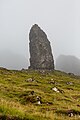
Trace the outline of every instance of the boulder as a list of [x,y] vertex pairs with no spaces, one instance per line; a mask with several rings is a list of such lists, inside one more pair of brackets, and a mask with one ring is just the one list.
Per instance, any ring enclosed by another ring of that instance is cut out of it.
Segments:
[[30,43],[29,42],[30,57],[30,64],[29,68],[32,69],[38,69],[53,70],[54,68],[54,62],[51,48],[50,43],[47,37],[47,36],[43,30],[36,24],[34,25],[33,25],[30,31],[29,35],[29,39]]

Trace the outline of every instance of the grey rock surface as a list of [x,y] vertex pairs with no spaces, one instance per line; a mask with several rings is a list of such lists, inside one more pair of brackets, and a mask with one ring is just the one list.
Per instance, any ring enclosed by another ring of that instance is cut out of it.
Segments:
[[43,30],[36,24],[34,25],[33,25],[30,31],[29,36],[30,44],[29,42],[30,56],[30,64],[29,68],[32,69],[40,69],[53,70],[54,68],[54,62],[52,53],[50,43],[48,39],[47,40],[47,36]]

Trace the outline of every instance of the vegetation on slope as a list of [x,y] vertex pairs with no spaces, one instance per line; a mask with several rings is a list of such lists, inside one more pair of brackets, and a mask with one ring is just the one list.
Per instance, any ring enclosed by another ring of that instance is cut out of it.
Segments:
[[80,77],[76,76],[72,74],[71,75],[58,71],[34,71],[28,70],[16,71],[4,69],[2,69],[4,68],[0,69],[0,119],[3,120],[65,120],[80,120]]

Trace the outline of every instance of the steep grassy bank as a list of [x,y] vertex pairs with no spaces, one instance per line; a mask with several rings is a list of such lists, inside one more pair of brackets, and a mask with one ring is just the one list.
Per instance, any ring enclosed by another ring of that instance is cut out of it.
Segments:
[[65,120],[80,120],[80,77],[63,73],[59,71],[31,71],[27,70],[19,71],[13,71],[5,69],[0,69],[0,119],[3,120]]

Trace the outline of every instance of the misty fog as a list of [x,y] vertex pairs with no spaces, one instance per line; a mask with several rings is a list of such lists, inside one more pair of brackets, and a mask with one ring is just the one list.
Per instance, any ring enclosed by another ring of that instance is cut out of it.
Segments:
[[16,69],[27,68],[29,65],[29,31],[33,24],[37,23],[44,31],[46,33],[51,44],[53,55],[56,64],[56,58],[60,55],[62,54],[67,55],[72,55],[77,57],[80,58],[80,52],[79,54],[80,49],[79,45],[80,43],[80,33],[79,35],[80,27],[80,0],[33,0],[35,1],[29,0],[0,0],[0,65],[1,67],[5,67],[11,69]]
[[63,71],[67,73],[73,73],[77,75],[80,75],[80,59],[77,58],[77,57],[70,55],[61,55],[57,58],[56,63],[56,69],[57,69],[61,71]]
[[25,68],[26,69],[28,65],[28,63],[27,58],[23,55],[15,53],[12,52],[7,50],[8,51],[4,51],[0,52],[0,67],[2,67],[10,69],[16,69],[14,70]]

